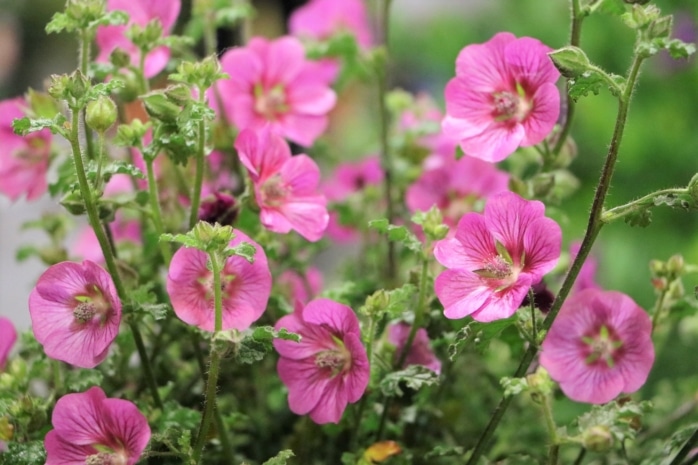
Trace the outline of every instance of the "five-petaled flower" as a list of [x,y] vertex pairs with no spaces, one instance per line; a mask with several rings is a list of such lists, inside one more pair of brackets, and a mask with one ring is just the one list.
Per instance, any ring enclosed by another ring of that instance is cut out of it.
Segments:
[[261,209],[260,216],[261,222],[267,229],[279,233],[287,233],[293,229],[309,241],[316,241],[322,238],[328,223],[328,215],[325,198],[318,190],[320,174],[317,164],[305,154],[292,156],[287,143],[279,136],[273,133],[268,126],[258,131],[249,129],[241,132],[235,143],[241,162],[247,169],[254,184],[256,202]]
[[[303,45],[294,37],[286,36],[270,42],[262,38],[253,38],[246,47],[233,48],[221,57],[221,67],[230,77],[216,83],[223,108],[218,110],[225,112],[228,119],[240,129],[253,128],[258,130],[269,123],[273,131],[301,145],[310,146],[328,125],[328,112],[335,106],[336,94],[329,86],[329,80],[319,72],[320,64],[306,60]],[[215,108],[219,105],[214,92],[208,99]]]
[[[256,250],[252,264],[246,258],[235,255],[228,257],[224,265],[221,278],[222,296],[222,330],[232,329],[243,330],[249,328],[252,323],[260,318],[266,308],[271,289],[271,278],[266,255],[262,247],[239,230],[234,230],[235,236],[229,244],[232,248],[243,242],[251,244]],[[198,249],[182,247],[175,253],[170,264],[167,280],[167,289],[175,314],[186,323],[213,332],[215,320],[214,291],[214,277],[208,265],[208,254]]]
[[516,38],[513,34],[504,32],[497,34],[486,43],[466,46],[459,54],[456,61],[456,75],[445,88],[446,114],[443,123],[444,132],[456,136],[460,141],[460,145],[466,154],[492,162],[502,161],[520,146],[526,147],[540,143],[552,130],[558,118],[560,109],[560,94],[555,84],[560,75],[547,54],[551,49],[535,39],[528,37]]
[[47,191],[46,173],[49,165],[52,137],[48,128],[22,136],[15,134],[12,127],[13,119],[24,117],[27,103],[23,97],[0,101],[0,192],[6,195],[13,201],[17,200],[22,194],[26,194],[27,200],[34,200]]
[[586,289],[572,295],[566,300],[543,343],[540,362],[569,398],[576,401],[598,404],[609,402],[621,393],[631,393],[636,391],[645,383],[654,361],[655,355],[651,337],[652,325],[648,314],[628,296],[619,292]]
[[121,316],[121,304],[112,279],[108,272],[92,261],[86,260],[81,263],[63,262],[51,266],[40,277],[29,298],[29,307],[34,335],[49,357],[83,368],[93,368],[106,358],[110,346],[118,333]]
[[[126,37],[127,28],[133,25],[144,27],[153,20],[159,20],[163,30],[163,35],[167,35],[172,30],[179,14],[181,6],[181,0],[108,0],[107,7],[108,11],[120,10],[129,14],[129,25],[102,26],[97,29],[96,42],[100,51],[96,59],[97,62],[108,62],[111,54],[118,48],[127,53],[133,66],[138,66],[141,59],[141,52],[133,42]],[[165,68],[170,58],[170,49],[165,46],[158,46],[148,53],[144,61],[144,74],[147,79],[153,77]]]
[[435,279],[435,291],[444,307],[444,313],[447,318],[462,318],[469,315],[478,321],[485,322],[506,318],[513,314],[527,295],[529,289],[554,267],[560,255],[561,243],[561,230],[556,222],[544,216],[544,205],[537,201],[528,201],[511,192],[504,192],[490,197],[482,214],[469,212],[460,219],[454,237],[437,242],[434,251],[436,259],[448,268]]
[[16,330],[11,320],[4,317],[0,317],[0,371],[4,370],[10,352],[17,338]]
[[100,387],[93,387],[82,393],[67,394],[58,400],[52,414],[52,422],[54,429],[47,433],[44,442],[47,453],[46,465],[73,465],[77,464],[98,465],[132,465],[136,463],[150,439],[151,431],[146,418],[132,402],[116,398],[108,398]]
[[338,423],[348,403],[356,402],[361,398],[367,386],[369,378],[369,365],[365,348],[362,344],[358,319],[352,309],[347,306],[328,299],[314,299],[303,308],[299,303],[292,314],[282,317],[275,326],[277,330],[284,328],[301,336],[301,342],[274,339],[274,345],[280,356],[277,369],[282,382],[288,387],[289,393],[288,401],[291,411],[299,415],[309,414],[313,421],[320,424],[331,422]]

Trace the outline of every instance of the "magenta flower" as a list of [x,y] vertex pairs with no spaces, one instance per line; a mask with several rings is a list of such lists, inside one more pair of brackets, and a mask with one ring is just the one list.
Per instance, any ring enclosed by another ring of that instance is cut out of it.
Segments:
[[306,37],[319,40],[325,40],[339,32],[346,32],[354,35],[359,46],[367,50],[372,44],[373,40],[368,17],[363,0],[312,0],[294,11],[289,20],[289,30],[291,34],[302,38]]
[[[268,124],[277,133],[301,145],[310,146],[328,125],[328,112],[335,106],[336,94],[329,86],[329,81],[319,73],[319,64],[306,60],[304,48],[297,38],[286,36],[270,42],[262,38],[253,38],[246,47],[235,48],[225,53],[221,59],[222,69],[231,76],[217,83],[225,114],[241,130],[247,128],[259,129]],[[211,95],[209,99],[213,106],[217,105],[215,96]]]
[[[153,20],[159,20],[163,28],[163,35],[168,35],[171,31],[180,12],[181,0],[107,0],[107,11],[119,10],[128,13],[130,19],[128,25],[112,26],[102,26],[97,29],[96,40],[99,51],[96,61],[107,63],[112,52],[118,48],[128,53],[131,58],[131,65],[139,67],[140,51],[125,35],[127,28],[135,24],[143,27]],[[164,69],[170,57],[170,51],[168,47],[158,46],[145,57],[144,72],[146,78],[151,78]]]
[[609,402],[622,392],[629,393],[635,392],[645,383],[655,358],[651,335],[652,326],[649,315],[628,296],[619,292],[587,289],[573,295],[566,300],[542,345],[540,363],[559,384],[566,396],[575,401],[599,404]]
[[547,54],[551,49],[535,39],[529,37],[517,38],[510,33],[498,33],[486,43],[470,45],[461,50],[456,61],[456,76],[445,86],[446,114],[443,124],[444,131],[458,137],[461,147],[466,154],[491,162],[502,161],[520,146],[530,146],[540,143],[553,129],[560,111],[560,95],[555,83],[560,75]]
[[486,322],[509,317],[516,311],[532,286],[540,281],[544,274],[554,267],[560,255],[561,243],[561,230],[555,221],[544,216],[544,206],[541,202],[525,200],[510,191],[490,196],[483,213],[468,213],[459,220],[455,236],[436,243],[434,254],[437,260],[448,268],[435,279],[435,292],[443,305],[445,317],[455,319],[470,315],[477,321]]
[[[262,247],[239,230],[235,230],[235,236],[229,245],[233,247],[243,242],[253,245],[256,250],[253,264],[239,256],[231,256],[226,261],[221,275],[223,312],[223,330],[232,329],[245,330],[264,313],[271,290],[271,278],[266,255]],[[177,316],[186,323],[208,331],[213,331],[215,321],[213,276],[207,265],[208,255],[201,250],[190,248],[181,248],[173,255],[167,278],[167,290],[174,310]]]
[[110,345],[117,335],[121,318],[121,304],[111,277],[107,271],[87,259],[81,263],[63,262],[51,266],[40,277],[29,298],[29,308],[32,321],[32,328],[37,341],[42,344],[47,356],[84,368],[93,368],[106,358]]
[[261,222],[267,229],[279,233],[287,233],[292,229],[311,242],[321,239],[328,224],[328,216],[325,197],[318,192],[320,173],[317,164],[305,154],[293,156],[286,142],[267,127],[260,131],[245,130],[240,133],[235,143],[241,162],[247,169],[254,184],[256,201],[261,210],[260,215]]
[[384,178],[384,174],[378,156],[373,155],[354,162],[347,162],[341,163],[336,167],[333,176],[323,183],[323,190],[326,196],[329,201],[339,202],[345,200],[353,194],[362,190],[368,186],[380,184]]
[[451,157],[448,161],[444,160],[440,166],[434,169],[424,171],[417,181],[408,188],[406,194],[406,203],[411,212],[428,211],[434,204],[441,210],[446,224],[450,226],[455,226],[462,215],[473,211],[476,203],[486,199],[497,193],[508,191],[509,175],[497,169],[494,165],[472,157],[465,156],[458,160]]
[[398,130],[403,133],[409,138],[413,138],[418,145],[426,149],[433,154],[451,158],[455,155],[455,150],[458,145],[459,138],[450,133],[447,133],[442,130],[441,123],[443,119],[443,115],[441,110],[431,96],[425,93],[421,93],[416,96],[414,100],[414,104],[409,108],[402,112],[398,121]]
[[[428,334],[424,328],[419,328],[416,333],[414,339],[405,359],[404,366],[417,365],[421,365],[433,371],[438,375],[441,371],[441,362],[436,356],[430,346]],[[411,325],[401,322],[400,323],[392,324],[388,327],[388,341],[396,347],[395,357],[400,357],[405,344],[409,336]]]
[[49,165],[52,134],[47,128],[24,136],[16,135],[12,128],[12,123],[15,118],[24,118],[26,103],[23,97],[0,101],[0,192],[8,196],[12,201],[16,201],[21,195],[26,194],[27,200],[35,200],[47,191],[46,173]]
[[17,338],[17,334],[14,326],[11,320],[4,317],[0,317],[0,371],[4,370],[10,352]]
[[54,429],[47,433],[44,442],[47,453],[46,465],[110,464],[135,465],[151,437],[151,431],[146,418],[132,402],[116,398],[107,398],[102,389],[95,386],[82,393],[66,394],[58,400],[52,414],[52,422]]
[[328,299],[315,299],[304,307],[297,306],[293,314],[282,317],[275,326],[277,330],[283,328],[301,335],[302,339],[298,342],[275,339],[274,345],[280,356],[277,368],[280,378],[289,390],[288,400],[291,411],[299,415],[309,414],[313,421],[320,424],[331,422],[338,423],[348,403],[356,402],[361,398],[368,384],[370,371],[366,351],[362,344],[358,319],[352,309],[347,306]]
[[323,285],[323,276],[321,272],[318,268],[311,266],[306,270],[304,275],[294,270],[289,269],[284,271],[278,278],[278,284],[281,288],[283,293],[292,303],[299,302],[304,305],[308,303],[313,298],[319,294]]

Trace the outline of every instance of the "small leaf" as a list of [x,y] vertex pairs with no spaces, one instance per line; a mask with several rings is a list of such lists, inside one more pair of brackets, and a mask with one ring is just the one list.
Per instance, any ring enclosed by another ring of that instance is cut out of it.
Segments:
[[489,346],[491,340],[497,337],[506,328],[516,323],[516,316],[508,318],[485,323],[474,321],[470,322],[456,333],[454,342],[448,348],[450,360],[454,360],[455,356],[465,347],[471,346],[479,353],[483,353]]
[[629,225],[635,227],[646,227],[650,225],[652,220],[652,212],[647,208],[643,208],[624,217],[624,221]]
[[413,233],[408,230],[405,226],[398,226],[389,224],[387,219],[379,219],[375,220],[369,221],[368,225],[369,227],[387,235],[389,240],[401,243],[407,248],[416,252],[422,252],[422,244]]
[[275,456],[271,458],[263,463],[262,465],[286,465],[288,460],[296,455],[290,450],[284,450],[280,452]]
[[426,386],[431,386],[439,384],[440,380],[439,376],[431,370],[421,365],[410,365],[406,369],[387,374],[380,383],[380,388],[384,395],[401,397],[404,393],[402,383],[408,388],[416,391]]

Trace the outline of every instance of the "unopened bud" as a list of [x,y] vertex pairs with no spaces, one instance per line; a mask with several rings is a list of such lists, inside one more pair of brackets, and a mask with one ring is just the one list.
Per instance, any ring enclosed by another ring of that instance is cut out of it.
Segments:
[[688,192],[692,199],[694,203],[694,205],[698,205],[698,173],[693,176],[689,182],[687,189],[688,189]]
[[177,105],[173,103],[162,93],[157,92],[144,96],[142,99],[147,113],[151,117],[167,123],[173,123],[181,112],[181,108]]
[[665,16],[660,18],[653,22],[650,26],[649,34],[650,38],[667,38],[671,35],[673,27],[673,16]]
[[591,68],[591,64],[587,56],[580,48],[572,46],[567,46],[551,52],[547,54],[551,59],[556,67],[565,78],[574,78],[582,74]]
[[604,425],[597,425],[591,427],[584,431],[583,436],[583,444],[585,448],[593,452],[604,452],[609,450],[613,445],[614,439],[609,427]]
[[237,217],[239,211],[239,207],[236,202],[235,198],[231,195],[223,192],[215,192],[202,200],[198,213],[198,219],[205,222],[212,224],[228,225],[232,226]]
[[131,62],[131,57],[126,51],[119,47],[116,47],[113,51],[109,57],[110,61],[115,67],[120,68],[128,67]]
[[68,85],[66,89],[69,95],[75,99],[76,101],[82,98],[90,87],[90,82],[88,77],[83,74],[80,70],[75,70],[69,77]]
[[669,258],[669,259],[666,263],[666,267],[668,272],[677,277],[683,274],[685,265],[684,259],[681,255],[677,254]]
[[63,198],[58,202],[69,212],[74,215],[83,215],[86,211],[83,199],[79,192],[69,192],[63,196]]
[[104,132],[112,126],[118,117],[116,104],[109,97],[101,96],[95,100],[91,101],[87,104],[85,121],[89,127],[100,133]]

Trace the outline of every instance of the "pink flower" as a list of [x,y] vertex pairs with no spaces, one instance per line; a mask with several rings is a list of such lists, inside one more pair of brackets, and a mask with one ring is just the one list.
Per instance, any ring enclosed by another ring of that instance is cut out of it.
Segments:
[[418,145],[423,147],[433,154],[446,157],[453,158],[459,139],[453,134],[444,132],[441,127],[441,122],[443,119],[443,114],[431,96],[425,93],[421,93],[416,96],[412,106],[404,111],[400,116],[398,123],[398,127],[399,131],[405,133],[408,138],[412,137],[416,141]]
[[319,294],[323,285],[323,276],[321,272],[318,268],[311,266],[306,270],[304,275],[293,270],[289,269],[284,271],[278,278],[278,284],[282,289],[285,296],[289,298],[292,303],[299,302],[305,305],[313,298]]
[[267,127],[259,131],[245,130],[240,133],[235,143],[241,162],[247,169],[254,184],[256,201],[261,210],[260,217],[262,223],[267,229],[279,233],[287,233],[292,229],[311,242],[321,239],[328,224],[328,216],[325,197],[318,192],[320,173],[317,164],[305,154],[293,156],[286,142]]
[[437,241],[434,252],[436,259],[448,268],[435,279],[435,291],[444,307],[444,313],[447,318],[462,318],[469,315],[481,323],[509,317],[516,311],[532,286],[540,281],[544,274],[554,267],[560,255],[561,241],[561,230],[555,221],[544,216],[544,205],[537,201],[528,201],[511,192],[504,192],[490,197],[482,214],[469,212],[459,220],[455,237]]
[[0,317],[0,371],[4,370],[10,352],[17,338],[17,334],[14,326],[11,320],[4,317]]
[[652,326],[649,316],[629,297],[619,292],[588,289],[573,295],[567,299],[543,342],[540,363],[559,384],[563,392],[572,400],[597,404],[609,402],[619,394],[635,392],[645,383],[655,358],[651,335]]
[[[96,36],[97,45],[100,51],[96,59],[97,62],[109,62],[109,58],[112,52],[118,47],[128,53],[131,58],[131,65],[138,67],[140,59],[140,51],[125,35],[127,28],[134,24],[144,27],[151,21],[156,19],[160,21],[163,29],[163,35],[169,35],[178,17],[181,6],[180,0],[107,0],[107,11],[121,10],[127,12],[130,18],[128,25],[112,26],[102,26],[98,28]],[[146,78],[151,78],[164,69],[170,57],[170,51],[168,47],[158,46],[146,56],[144,73]]]
[[[310,146],[329,124],[327,114],[335,106],[336,94],[329,86],[329,81],[318,72],[320,64],[306,60],[304,48],[297,38],[286,36],[270,42],[262,38],[253,38],[246,47],[235,48],[225,53],[221,59],[222,70],[229,74],[230,78],[217,83],[227,117],[240,129],[251,128],[258,129],[269,123],[275,132],[301,145]],[[217,106],[216,99],[210,96],[208,101]]]
[[529,37],[517,38],[510,33],[498,33],[486,43],[470,45],[462,49],[456,61],[456,76],[446,85],[445,94],[447,114],[443,122],[444,132],[454,134],[460,141],[460,145],[466,154],[492,162],[502,161],[520,146],[530,146],[540,143],[552,130],[558,117],[560,108],[560,95],[555,83],[559,77],[559,73],[547,55],[551,49],[535,39]]
[[[575,293],[587,289],[591,289],[602,290],[601,286],[597,283],[595,278],[598,265],[597,259],[589,253],[573,285],[572,292]],[[570,259],[574,260],[578,254],[581,246],[581,242],[573,242],[570,246]]]
[[368,384],[370,371],[366,351],[362,344],[358,319],[352,309],[347,306],[328,299],[315,299],[304,307],[297,306],[293,314],[282,317],[275,326],[277,330],[283,328],[301,335],[302,339],[298,342],[275,339],[274,345],[280,356],[277,368],[280,378],[289,390],[288,400],[291,411],[299,415],[309,414],[313,421],[320,424],[331,422],[338,423],[348,403],[356,402],[361,398]]
[[[405,366],[416,365],[421,365],[433,371],[439,375],[441,371],[441,362],[435,355],[430,346],[429,336],[424,328],[419,328],[416,333],[413,341],[405,360]],[[411,325],[402,322],[395,324],[391,324],[388,328],[388,341],[396,346],[395,356],[400,357],[405,344],[409,336]]]
[[302,37],[324,40],[339,32],[348,32],[354,35],[360,47],[367,49],[372,45],[373,40],[368,17],[363,0],[312,0],[294,11],[289,20],[289,30],[292,35]]
[[23,97],[0,101],[0,191],[6,195],[15,202],[22,194],[26,194],[27,200],[35,200],[46,192],[47,187],[46,174],[49,164],[52,135],[49,130],[45,129],[23,136],[16,135],[12,128],[13,119],[25,117],[26,102]]
[[462,215],[474,210],[476,202],[486,199],[494,194],[508,191],[509,175],[497,169],[494,165],[472,157],[466,156],[456,160],[452,157],[437,168],[424,171],[417,181],[408,188],[406,194],[406,203],[411,212],[428,211],[434,204],[443,212],[444,222],[450,226],[455,226]]
[[109,464],[135,465],[151,437],[151,431],[146,418],[132,402],[116,398],[107,398],[101,387],[93,387],[83,393],[66,394],[58,400],[52,414],[52,422],[54,429],[47,433],[44,442],[47,453],[46,465]]
[[384,180],[384,174],[378,156],[373,155],[355,162],[350,162],[340,163],[335,169],[334,173],[331,178],[324,183],[323,190],[328,200],[338,202],[345,200],[353,194],[362,190],[369,185],[378,185]]
[[[266,255],[261,246],[240,231],[235,230],[235,236],[229,245],[233,247],[243,242],[253,245],[256,250],[253,263],[249,263],[245,258],[233,255],[227,259],[221,275],[223,312],[223,330],[232,329],[245,330],[264,313],[271,290],[271,274],[269,270]],[[205,252],[191,248],[180,248],[174,255],[170,265],[167,280],[167,290],[174,310],[177,316],[186,323],[213,332],[215,319],[214,306],[213,275],[207,266],[208,256]]]
[[83,368],[93,368],[106,358],[110,345],[117,335],[121,318],[121,304],[111,277],[107,271],[89,260],[85,260],[80,264],[72,262],[62,262],[51,266],[40,277],[29,298],[29,308],[32,321],[32,328],[37,341],[42,344],[45,352],[50,357]]

